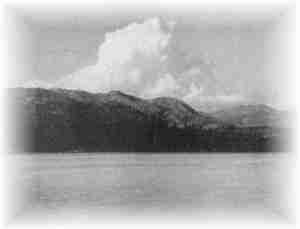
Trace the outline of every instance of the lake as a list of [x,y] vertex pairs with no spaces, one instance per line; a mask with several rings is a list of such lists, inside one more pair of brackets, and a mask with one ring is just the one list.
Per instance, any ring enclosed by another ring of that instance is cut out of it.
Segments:
[[207,215],[214,214],[225,215],[230,213],[250,215],[255,214],[264,217],[284,217],[283,185],[287,158],[287,154],[250,154],[162,154],[108,154],[86,153],[79,154],[63,153],[56,154],[38,154],[16,155],[10,156],[18,172],[15,175],[12,196],[15,204],[19,209],[18,218],[23,219],[55,219],[67,217],[76,217],[90,218],[105,215],[169,215]]

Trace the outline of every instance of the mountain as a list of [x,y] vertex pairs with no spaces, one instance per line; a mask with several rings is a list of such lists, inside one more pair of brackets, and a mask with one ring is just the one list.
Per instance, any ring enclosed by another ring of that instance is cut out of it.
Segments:
[[257,105],[238,105],[230,107],[226,109],[220,110],[210,114],[215,118],[223,121],[224,122],[233,124],[242,127],[256,127],[263,126],[278,127],[287,126],[286,121],[287,123],[288,115],[283,112],[278,111],[266,105],[259,104]]
[[227,125],[225,123],[214,118],[203,112],[198,112],[191,107],[185,103],[181,101],[174,98],[162,97],[151,100],[151,103],[157,107],[160,111],[160,117],[167,122],[169,127],[174,126],[178,128],[188,128],[186,127],[202,129],[203,128],[217,128],[222,127]]
[[[209,114],[197,111],[185,103],[177,99],[164,97],[148,100],[125,94],[119,91],[112,91],[108,93],[98,93],[94,94],[82,91],[59,89],[23,88],[8,89],[9,103],[23,120],[16,127],[14,132],[23,132],[28,140],[21,148],[25,151],[34,152],[89,151],[102,152],[209,152],[213,151],[238,152],[257,152],[279,150],[274,148],[279,132],[271,127],[255,125],[243,126],[233,120],[229,114],[247,114],[254,109],[245,109],[221,113]],[[257,111],[254,117],[258,118],[261,113]],[[264,112],[274,113],[265,108]]]

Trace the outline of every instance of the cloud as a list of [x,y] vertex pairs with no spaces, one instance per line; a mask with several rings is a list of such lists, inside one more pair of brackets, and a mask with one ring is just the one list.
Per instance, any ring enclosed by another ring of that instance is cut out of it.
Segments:
[[196,83],[191,83],[189,88],[189,92],[183,97],[183,101],[184,100],[189,102],[198,98],[202,96],[203,90],[201,87],[198,87],[194,84]]
[[95,65],[88,66],[72,74],[63,77],[51,85],[40,82],[31,83],[31,85],[38,85],[42,87],[57,87],[71,89],[78,89],[93,92],[107,92],[111,90],[118,90],[141,97],[150,98],[161,96],[170,96],[177,97],[191,104],[219,101],[230,102],[241,99],[233,95],[227,95],[223,94],[219,91],[220,95],[216,94],[217,89],[217,84],[208,60],[202,60],[194,59],[189,55],[182,56],[173,33],[176,25],[176,21],[164,21],[159,18],[152,18],[140,23],[132,23],[115,31],[106,33],[104,41],[99,45],[98,52],[98,58]]
[[77,89],[87,90],[93,92],[116,90],[121,90],[139,95],[147,88],[166,74],[165,62],[168,58],[166,49],[170,41],[171,35],[170,30],[163,28],[160,18],[153,18],[140,23],[132,23],[125,27],[115,31],[106,34],[104,42],[99,46],[98,53],[98,61],[96,65],[90,66],[83,69],[68,76],[57,82],[56,86]]
[[181,99],[187,103],[188,103],[194,107],[200,109],[200,110],[204,109],[206,111],[212,111],[219,110],[217,109],[223,106],[221,105],[233,105],[247,102],[246,98],[245,98],[238,94],[225,94],[209,95],[205,94],[203,88],[198,86],[194,83],[191,83],[190,87],[187,94]]
[[181,88],[176,79],[170,74],[165,74],[163,77],[159,78],[153,87],[147,89],[143,95],[143,97],[154,97],[158,95],[161,96],[176,96],[176,93],[181,90]]

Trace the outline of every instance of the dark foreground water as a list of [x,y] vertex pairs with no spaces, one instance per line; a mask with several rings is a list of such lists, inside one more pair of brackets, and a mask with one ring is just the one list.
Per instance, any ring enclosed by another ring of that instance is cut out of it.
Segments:
[[17,174],[15,182],[19,191],[20,210],[18,215],[22,218],[41,219],[55,219],[59,217],[80,215],[87,217],[108,214],[116,215],[137,214],[155,214],[159,215],[175,213],[191,215],[215,213],[221,214],[232,213],[239,213],[276,216],[284,215],[282,195],[283,179],[287,154],[281,154],[95,154],[59,154],[19,155],[14,156],[19,173]]

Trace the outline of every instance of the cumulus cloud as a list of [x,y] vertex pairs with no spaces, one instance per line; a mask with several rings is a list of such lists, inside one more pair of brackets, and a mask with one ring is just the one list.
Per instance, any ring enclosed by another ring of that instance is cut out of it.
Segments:
[[[235,96],[221,95],[215,95],[216,87],[214,79],[211,75],[211,69],[203,61],[197,62],[189,57],[180,59],[180,55],[176,55],[176,43],[173,43],[173,32],[176,25],[176,21],[164,21],[159,18],[152,18],[140,23],[132,23],[115,31],[106,33],[104,41],[98,48],[98,59],[96,64],[91,66],[86,67],[55,82],[51,86],[56,87],[85,90],[91,92],[107,92],[111,90],[120,90],[138,96],[149,98],[161,96],[169,96],[178,97],[189,103],[200,103],[204,101],[217,100],[228,102],[239,99]],[[36,81],[35,85],[40,85],[49,88],[50,86]]]
[[146,88],[150,87],[165,76],[167,72],[165,62],[168,57],[166,49],[170,41],[171,35],[169,27],[163,28],[161,20],[157,18],[153,18],[145,21],[139,24],[135,23],[130,24],[124,28],[106,34],[104,42],[99,46],[98,55],[98,61],[96,65],[85,68],[66,77],[59,81],[56,86],[87,90],[93,92],[106,91],[119,89],[131,93],[140,95]]
[[181,90],[181,88],[176,79],[170,74],[165,74],[163,77],[159,78],[153,87],[146,89],[143,95],[145,97],[154,97],[158,95],[163,96],[176,96],[176,93]]

